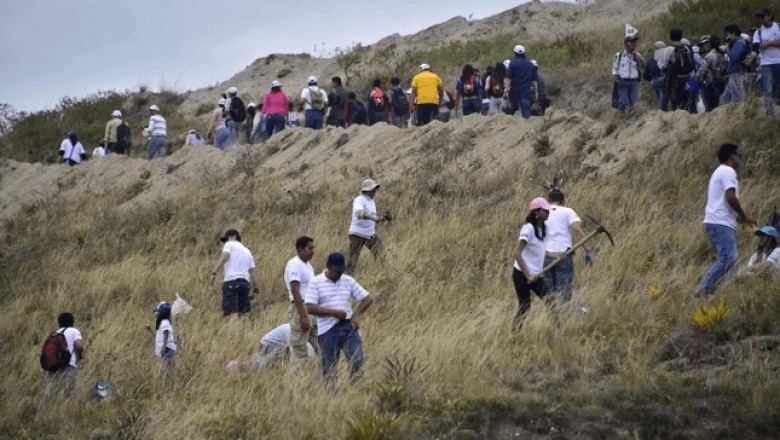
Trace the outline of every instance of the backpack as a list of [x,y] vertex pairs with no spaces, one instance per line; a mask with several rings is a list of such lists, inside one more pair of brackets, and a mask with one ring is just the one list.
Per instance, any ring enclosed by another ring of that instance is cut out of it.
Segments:
[[313,110],[322,110],[324,107],[324,99],[322,95],[322,91],[318,89],[316,90],[309,86],[310,95],[310,99],[309,103]]
[[392,100],[392,108],[395,115],[402,116],[406,115],[409,111],[409,101],[407,96],[405,92],[399,87],[393,89]]
[[489,78],[490,84],[490,90],[491,96],[495,98],[499,98],[503,97],[503,90],[504,92],[503,83],[503,79],[495,75],[494,75]]
[[462,95],[467,98],[475,96],[477,91],[477,76],[472,73],[466,81],[461,84],[462,91]]
[[238,97],[232,97],[229,111],[230,119],[236,122],[244,122],[246,119],[246,109],[242,100]]
[[41,367],[46,371],[52,372],[57,371],[69,365],[71,356],[71,352],[69,351],[67,341],[64,335],[65,328],[62,332],[57,331],[48,336],[43,345],[40,360]]
[[654,57],[648,61],[645,69],[642,75],[643,79],[647,81],[651,81],[660,75],[661,71],[657,61]]
[[372,110],[384,110],[385,108],[386,94],[380,89],[375,89],[370,93],[369,98],[369,105]]
[[694,63],[691,51],[687,46],[679,45],[681,46],[676,47],[673,55],[671,67],[672,73],[677,76],[686,76],[694,71]]
[[351,122],[353,124],[367,124],[368,115],[364,104],[359,101],[355,100],[352,105],[352,109]]
[[119,153],[123,153],[127,151],[131,148],[132,144],[132,134],[130,129],[128,125],[124,122],[117,127],[117,142]]

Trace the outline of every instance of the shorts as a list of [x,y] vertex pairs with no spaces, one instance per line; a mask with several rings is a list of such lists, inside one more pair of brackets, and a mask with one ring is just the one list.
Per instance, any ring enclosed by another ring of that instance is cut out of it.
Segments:
[[250,309],[249,293],[250,287],[249,282],[243,279],[238,279],[224,282],[222,288],[222,303],[223,315],[228,315],[236,313],[248,313]]

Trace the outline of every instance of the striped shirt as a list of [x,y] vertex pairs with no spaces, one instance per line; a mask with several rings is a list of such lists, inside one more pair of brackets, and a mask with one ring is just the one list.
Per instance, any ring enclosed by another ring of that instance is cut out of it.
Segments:
[[[311,279],[305,294],[305,304],[311,304],[323,307],[344,311],[346,314],[346,319],[351,319],[352,315],[351,301],[359,302],[368,297],[369,293],[350,276],[343,274],[338,281],[334,282],[327,278],[323,272]],[[317,316],[318,335],[322,335],[332,328],[340,320],[331,316]]]
[[150,117],[149,126],[144,130],[152,136],[166,136],[167,132],[166,121],[162,116],[158,115],[153,115]]

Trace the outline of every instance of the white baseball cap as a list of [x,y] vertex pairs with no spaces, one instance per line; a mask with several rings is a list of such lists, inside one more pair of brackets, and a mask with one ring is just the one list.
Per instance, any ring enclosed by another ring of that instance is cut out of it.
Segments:
[[224,98],[220,98],[218,101],[218,105],[225,106],[226,104],[226,100]]
[[151,105],[149,108],[150,111],[154,111],[159,112],[160,110],[160,108],[156,105]]
[[508,59],[507,59],[503,61],[504,66],[507,68],[510,66],[508,65],[512,62]]
[[374,190],[380,186],[377,182],[371,179],[367,179],[362,182],[361,187],[361,192],[365,192]]
[[420,70],[428,70],[430,69],[430,65],[426,64],[428,63],[424,63],[420,65]]
[[114,110],[112,113],[112,117],[122,118],[122,114],[121,111],[117,110]]
[[313,84],[317,84],[318,82],[318,78],[315,76],[309,76],[308,79],[308,84],[312,85]]
[[525,47],[522,45],[516,45],[513,50],[515,54],[524,54],[525,52]]
[[227,93],[230,94],[237,94],[238,91],[236,87],[231,87],[227,89]]
[[272,87],[282,87],[282,83],[278,80],[274,80],[273,82],[272,80]]
[[250,102],[247,106],[248,107],[256,107],[256,104],[254,102]]

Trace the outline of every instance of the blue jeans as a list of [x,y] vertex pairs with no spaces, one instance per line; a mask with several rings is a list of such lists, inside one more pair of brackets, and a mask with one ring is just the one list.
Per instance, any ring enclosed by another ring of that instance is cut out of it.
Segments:
[[383,110],[369,110],[368,113],[369,122],[369,126],[373,125],[379,122],[386,122],[387,118],[387,113]]
[[736,241],[736,234],[735,230],[727,226],[704,223],[704,230],[710,242],[717,252],[718,258],[711,266],[696,289],[697,293],[712,294],[718,284],[722,282],[726,277],[737,270],[738,266],[738,255]]
[[467,116],[479,112],[481,107],[480,100],[476,97],[471,98],[464,98],[462,101],[462,108],[463,116]]
[[271,137],[275,132],[277,133],[285,129],[286,123],[286,118],[284,114],[270,114],[266,116],[265,125],[265,133],[266,139]]
[[780,78],[780,64],[773,64],[769,65],[761,65],[762,83],[762,91],[766,113],[768,115],[774,115],[774,106],[773,91],[774,81]]
[[723,105],[730,102],[738,103],[743,101],[746,93],[745,86],[745,76],[743,72],[729,73],[729,80],[719,100],[719,105]]
[[305,112],[305,127],[310,128],[316,130],[323,128],[323,110],[307,109]]
[[165,136],[152,136],[149,142],[147,152],[147,156],[149,160],[150,160],[156,157],[162,158],[167,155],[166,143],[167,141]]
[[519,109],[522,117],[526,119],[530,119],[532,110],[533,99],[530,96],[526,97],[519,97],[510,95],[509,98],[513,108],[512,115]]
[[229,139],[229,133],[227,127],[221,127],[216,130],[215,135],[215,140],[214,147],[222,149],[227,146]]
[[[570,255],[543,275],[545,283],[554,296],[558,297],[564,301],[569,301],[572,296],[572,288],[574,276],[574,255]],[[544,264],[544,268],[557,259],[545,257]]]
[[227,131],[228,135],[225,146],[227,148],[232,147],[233,145],[237,144],[238,140],[239,129],[241,124],[232,120],[228,120],[226,123]]
[[327,391],[331,392],[335,392],[335,386],[337,366],[341,351],[344,351],[349,369],[350,379],[353,383],[360,378],[364,358],[361,339],[357,331],[353,329],[351,321],[347,320],[341,320],[324,334],[318,336],[318,341],[320,346],[322,366]]
[[665,89],[665,79],[663,75],[659,75],[651,81],[651,85],[654,95],[655,95],[659,105],[659,110],[663,111],[667,111],[668,105],[668,100],[666,96]]
[[638,99],[638,80],[622,79],[618,85],[618,111],[623,112],[633,107],[636,103]]

